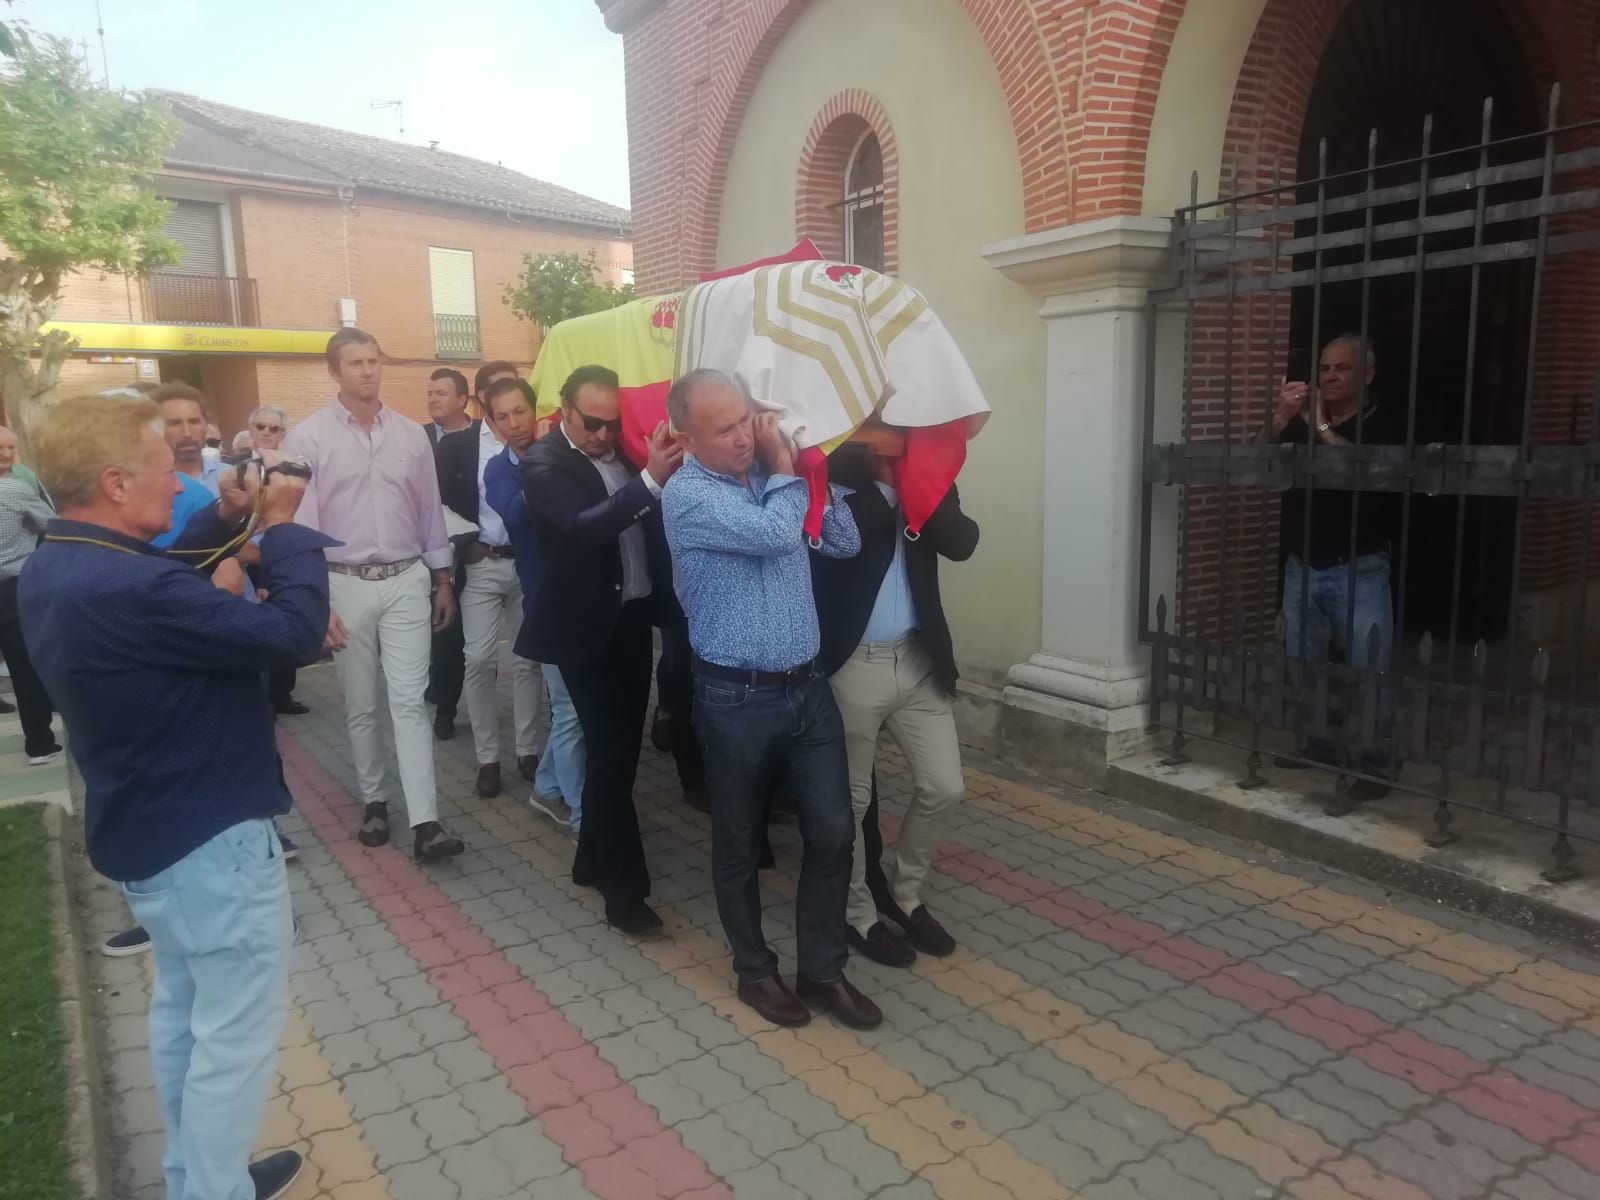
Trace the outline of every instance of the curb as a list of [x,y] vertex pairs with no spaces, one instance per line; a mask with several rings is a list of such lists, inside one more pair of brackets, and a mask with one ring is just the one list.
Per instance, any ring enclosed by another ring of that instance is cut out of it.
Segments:
[[1201,791],[1158,780],[1113,764],[1109,769],[1105,790],[1116,798],[1231,836],[1295,855],[1406,892],[1591,952],[1600,951],[1600,926],[1535,896],[1512,892],[1441,864],[1409,859],[1268,813],[1244,809]]
[[78,853],[71,814],[55,804],[46,804],[44,811],[48,864],[52,896],[53,930],[57,943],[56,967],[64,1039],[63,1054],[68,1125],[67,1146],[73,1179],[84,1197],[92,1199],[109,1195],[104,1114],[99,1099],[99,1059],[81,925],[72,882],[76,873],[75,858]]

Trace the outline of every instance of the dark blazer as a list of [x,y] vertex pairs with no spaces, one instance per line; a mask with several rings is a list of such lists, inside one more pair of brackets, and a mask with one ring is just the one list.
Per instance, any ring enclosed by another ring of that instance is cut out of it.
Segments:
[[622,564],[619,536],[636,522],[642,524],[652,585],[651,618],[659,624],[662,613],[674,610],[671,560],[665,538],[659,502],[632,465],[623,460],[632,479],[611,496],[594,464],[557,429],[535,444],[523,460],[520,473],[524,499],[538,545],[541,576],[514,649],[521,656],[559,666],[593,660],[601,654],[609,640],[621,610]]
[[[822,637],[818,663],[828,676],[836,672],[860,644],[880,588],[894,556],[896,539],[904,535],[904,519],[898,508],[892,508],[870,480],[850,480],[855,489],[845,500],[855,517],[862,541],[861,553],[850,559],[827,558],[812,552],[813,589]],[[916,539],[905,544],[906,568],[919,635],[933,663],[935,680],[944,692],[954,695],[958,676],[948,624],[942,608],[938,577],[938,556],[961,562],[973,555],[979,539],[979,526],[962,512],[954,484]]]
[[467,429],[440,436],[437,426],[431,423],[425,427],[433,443],[440,492],[443,503],[463,519],[474,523],[478,523],[480,498],[478,475],[480,420],[474,419]]

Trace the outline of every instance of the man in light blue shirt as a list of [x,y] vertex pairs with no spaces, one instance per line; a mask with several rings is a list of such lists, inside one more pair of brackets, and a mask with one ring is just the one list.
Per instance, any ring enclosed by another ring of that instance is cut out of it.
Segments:
[[174,464],[181,488],[173,503],[171,528],[150,542],[157,548],[168,549],[177,541],[191,517],[213,506],[219,494],[218,470],[213,463],[209,472],[203,456],[207,418],[203,394],[188,384],[175,381],[164,384],[153,392],[151,398],[160,406],[164,436],[174,455]]
[[[773,413],[758,413],[735,381],[717,371],[697,370],[676,381],[668,398],[669,416],[685,450],[685,462],[663,491],[663,512],[694,656],[694,722],[704,750],[713,831],[713,881],[721,919],[731,947],[740,999],[776,1025],[801,1026],[811,1018],[808,1002],[854,1028],[872,1028],[882,1022],[882,1012],[845,979],[845,915],[854,831],[842,720],[826,679],[815,663],[821,640],[811,587],[811,567],[803,526],[810,499],[806,483],[795,474],[794,454]],[[779,974],[777,957],[763,940],[757,873],[768,797],[779,782],[794,797],[805,850],[797,899],[797,984],[791,992]],[[824,514],[820,554],[846,558],[859,552],[860,536],[847,507],[832,503]]]

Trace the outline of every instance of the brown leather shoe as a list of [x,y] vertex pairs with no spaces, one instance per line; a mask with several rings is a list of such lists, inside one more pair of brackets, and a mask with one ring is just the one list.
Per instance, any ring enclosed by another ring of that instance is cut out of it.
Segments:
[[464,851],[462,840],[447,834],[438,821],[422,823],[414,828],[414,862],[436,862],[459,855]]
[[493,798],[501,793],[501,768],[498,762],[479,765],[476,782],[476,791],[482,798]]
[[531,782],[536,776],[539,763],[539,757],[536,753],[527,755],[518,755],[517,760],[517,767],[519,775],[525,780]]
[[788,1027],[800,1027],[809,1023],[812,1013],[778,976],[774,975],[753,983],[739,983],[737,997],[764,1018],[776,1025]]
[[878,1006],[860,992],[842,976],[831,983],[820,983],[797,977],[796,993],[803,1002],[812,1007],[827,1012],[840,1023],[854,1029],[865,1030],[874,1029],[882,1023],[883,1015]]

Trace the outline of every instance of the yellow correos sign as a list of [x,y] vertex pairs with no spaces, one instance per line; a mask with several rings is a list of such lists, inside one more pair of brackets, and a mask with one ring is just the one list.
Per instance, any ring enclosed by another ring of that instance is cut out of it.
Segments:
[[332,330],[296,330],[268,328],[62,321],[45,324],[43,332],[63,331],[77,339],[76,353],[122,352],[131,353],[293,355],[322,356]]

